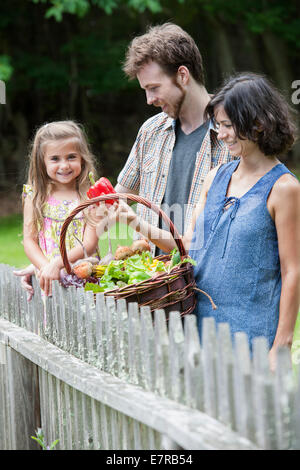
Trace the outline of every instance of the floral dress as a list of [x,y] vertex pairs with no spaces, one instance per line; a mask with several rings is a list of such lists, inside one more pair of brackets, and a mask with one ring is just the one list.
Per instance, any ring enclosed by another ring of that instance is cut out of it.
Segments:
[[[43,213],[44,219],[43,227],[38,226],[38,235],[39,245],[42,251],[49,261],[56,257],[60,256],[60,236],[62,227],[65,220],[70,214],[79,204],[79,200],[71,201],[66,200],[62,201],[58,200],[51,196],[49,196],[44,205],[42,213]],[[82,241],[85,227],[85,221],[83,217],[83,213],[79,212],[73,219],[68,228],[65,241],[67,252],[78,244],[78,243],[74,235],[80,240]],[[33,197],[33,190],[31,186],[25,184],[23,187],[23,197]]]

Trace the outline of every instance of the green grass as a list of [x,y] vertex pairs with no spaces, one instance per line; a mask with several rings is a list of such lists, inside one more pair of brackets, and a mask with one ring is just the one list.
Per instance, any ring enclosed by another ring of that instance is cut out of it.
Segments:
[[[7,264],[19,268],[25,267],[30,262],[24,252],[22,240],[22,215],[13,215],[0,218],[0,263]],[[132,242],[133,231],[125,225],[118,224],[110,229],[110,233],[112,245],[112,251],[114,252],[118,245],[130,245]],[[99,246],[100,253],[102,257],[107,253],[108,247],[107,232],[100,237]]]
[[16,267],[23,267],[27,265],[29,261],[24,252],[22,240],[22,215],[13,215],[5,217],[1,217],[0,222],[0,262],[6,264]]

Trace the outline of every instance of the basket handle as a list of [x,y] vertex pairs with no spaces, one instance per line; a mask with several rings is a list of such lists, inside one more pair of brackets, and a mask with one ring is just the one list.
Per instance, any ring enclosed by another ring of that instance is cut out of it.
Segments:
[[127,200],[139,203],[144,205],[158,214],[162,218],[166,225],[170,227],[170,232],[177,246],[181,256],[185,257],[187,254],[180,236],[172,221],[169,218],[159,207],[145,198],[137,195],[122,193],[112,193],[114,194],[99,196],[84,202],[77,206],[65,220],[61,229],[60,242],[60,251],[65,269],[69,275],[71,272],[71,267],[67,255],[65,240],[68,227],[74,217],[81,211],[89,206],[98,202],[109,200]]

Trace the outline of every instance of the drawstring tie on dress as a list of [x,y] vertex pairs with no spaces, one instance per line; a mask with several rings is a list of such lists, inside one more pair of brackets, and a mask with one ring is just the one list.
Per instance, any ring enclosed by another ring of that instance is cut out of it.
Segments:
[[240,199],[236,197],[226,197],[224,203],[223,207],[223,211],[225,211],[227,207],[233,204],[234,204],[233,210],[232,211],[230,215],[230,219],[227,230],[224,246],[223,251],[222,258],[224,257],[227,246],[227,245],[231,224],[235,217],[240,204]]
[[240,199],[236,197],[224,197],[224,202],[217,215],[211,227],[211,235],[212,235],[218,225],[219,222],[222,215],[227,209],[229,206],[234,205],[234,207],[230,215],[230,217],[228,225],[224,244],[222,256],[221,258],[224,258],[225,253],[227,246],[231,224],[235,217],[240,204]]

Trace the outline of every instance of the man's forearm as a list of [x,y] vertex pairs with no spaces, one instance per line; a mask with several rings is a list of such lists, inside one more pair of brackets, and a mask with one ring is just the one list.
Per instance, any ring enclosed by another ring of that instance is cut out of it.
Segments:
[[[118,182],[114,188],[116,192],[122,194],[129,194],[138,195],[138,191],[136,191],[121,185]],[[128,199],[127,204],[131,205],[135,203],[134,201],[129,200]]]
[[114,189],[118,193],[126,193],[131,194],[138,195],[138,191],[131,189],[127,187],[120,185],[122,184],[117,183]]

